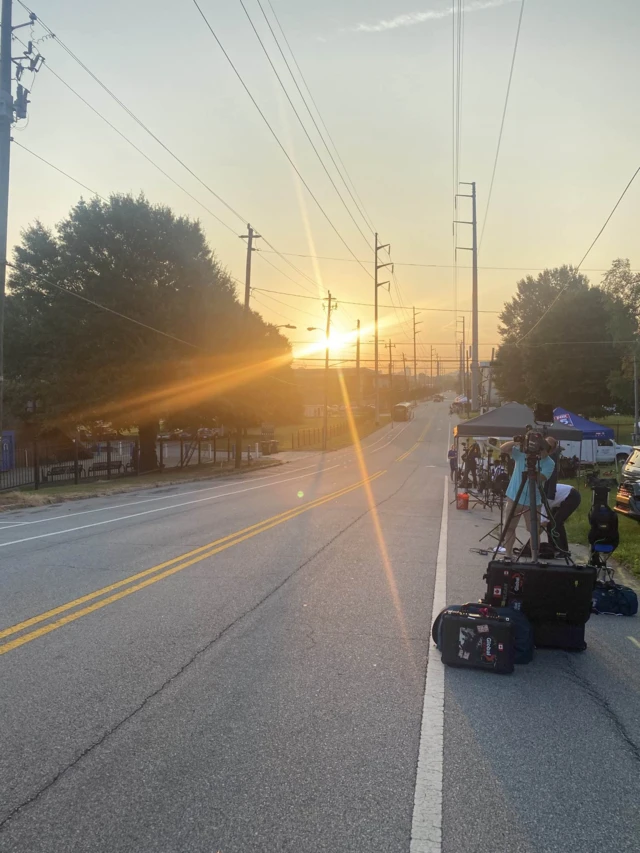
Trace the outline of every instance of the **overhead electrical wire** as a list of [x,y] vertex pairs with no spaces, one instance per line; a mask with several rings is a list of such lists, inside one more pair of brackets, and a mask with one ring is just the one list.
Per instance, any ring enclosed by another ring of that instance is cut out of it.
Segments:
[[[317,300],[323,301],[323,297],[312,296],[268,289],[264,288],[251,288],[260,293],[273,293],[294,298]],[[454,309],[447,308],[439,308],[419,306],[411,306],[422,312],[444,312],[451,313]],[[351,301],[340,299],[339,302],[343,304],[367,307],[374,307],[374,303]],[[479,313],[496,314],[502,313],[501,310],[480,309]],[[471,308],[467,310],[460,310],[459,313],[472,314]],[[388,305],[380,304],[379,307],[386,308],[393,308],[393,305]]]
[[[637,167],[631,178],[620,195],[605,221],[574,271],[579,272],[583,262],[590,253],[600,237],[637,176],[640,172],[640,166]],[[533,326],[514,343],[519,344],[527,337],[538,327],[540,323],[558,301],[566,290],[570,283],[569,281],[559,292],[555,298]]]
[[7,261],[6,265],[36,280],[44,283],[64,293],[127,321],[163,336],[188,347],[200,350],[202,348],[194,344],[179,338],[164,331],[144,323],[109,307],[88,298],[78,293],[68,289],[35,272],[26,270],[22,267],[11,262]]
[[108,201],[105,197],[100,194],[52,163],[23,144],[14,138],[10,142],[24,150],[32,156],[44,163],[70,180],[82,187],[95,196],[106,202]]
[[[78,92],[55,71],[49,63],[45,63],[44,67],[106,124],[171,182],[208,213],[225,228],[237,237],[237,230],[228,224],[168,173]],[[176,161],[183,165],[182,160],[176,155],[150,131],[114,93],[62,42],[39,17],[38,22],[55,40],[109,95],[130,116],[151,136],[168,151]],[[319,286],[316,282],[300,270],[287,258],[283,256],[271,242],[263,234],[262,239],[270,248],[272,252],[280,256],[285,263],[297,272]],[[222,199],[226,207],[238,217],[243,223],[247,222],[247,217],[243,217]],[[222,200],[209,186],[198,178],[199,182],[219,200]],[[27,11],[32,12],[22,1],[18,0]],[[25,44],[20,39],[14,36],[20,43]],[[194,174],[186,165],[187,171]],[[296,285],[301,284],[291,279]]]
[[[197,0],[192,0],[203,21],[221,50],[238,79],[275,140],[316,205],[334,232],[351,255],[357,260],[357,257],[351,248],[335,225],[314,193],[286,149],[248,87],[220,40]],[[362,268],[368,276],[374,277],[361,263]]]
[[[344,177],[333,155],[301,89],[283,50],[260,0],[256,0],[265,21],[270,31],[275,43],[301,99],[326,150],[336,171],[345,187],[352,201],[365,224],[373,233],[375,229],[369,222]],[[269,3],[273,16],[276,21],[294,62],[295,58],[271,3]],[[369,240],[363,233],[363,237],[369,246]],[[357,226],[361,234],[361,229]]]
[[515,63],[518,47],[521,27],[525,5],[525,0],[521,0],[521,4],[511,64],[502,116],[492,173],[488,194],[479,243],[479,249],[481,249],[489,211],[501,146],[511,87]]
[[[306,126],[294,104],[284,83],[274,64],[268,51],[249,13],[243,0],[238,0],[264,53],[274,74],[306,137],[314,151],[323,169],[349,216],[367,245],[370,242],[353,215],[342,194],[336,184],[308,131]],[[269,21],[259,0],[257,0],[266,22],[283,59],[301,97],[319,133],[319,129],[311,113],[283,52]]]
[[276,22],[302,81],[327,136],[332,145],[338,159],[355,195],[354,202],[363,218],[372,232],[375,232],[375,227],[371,218],[361,198],[327,126],[299,64],[275,10],[270,0],[267,0],[272,14]]

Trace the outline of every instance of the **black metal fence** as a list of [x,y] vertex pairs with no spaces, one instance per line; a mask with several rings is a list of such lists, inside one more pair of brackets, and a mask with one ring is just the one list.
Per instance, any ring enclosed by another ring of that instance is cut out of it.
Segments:
[[[50,444],[41,442],[19,445],[12,450],[11,458],[4,458],[4,469],[0,473],[0,491],[29,487],[36,488],[60,484],[79,484],[94,480],[110,480],[140,474],[140,450],[137,438],[101,442],[91,445],[71,441],[64,444]],[[189,467],[225,464],[235,459],[235,445],[230,436],[201,440],[159,440],[156,444],[157,471],[164,471]],[[255,445],[243,447],[243,457],[250,462],[255,456]]]
[[[309,448],[322,446],[324,430],[322,426],[299,429],[291,435],[291,449],[299,449],[305,447]],[[347,420],[334,420],[328,422],[327,433],[327,440],[329,441],[333,438],[347,433],[351,430]],[[367,412],[355,414],[353,418],[356,424],[372,420],[375,414]]]

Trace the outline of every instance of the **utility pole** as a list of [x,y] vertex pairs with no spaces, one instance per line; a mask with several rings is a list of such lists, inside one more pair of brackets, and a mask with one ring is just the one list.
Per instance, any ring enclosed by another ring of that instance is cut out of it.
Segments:
[[[30,40],[28,47],[20,57],[12,59],[12,31],[25,26],[31,26],[37,19],[34,12],[29,13],[29,21],[14,27],[12,23],[12,0],[2,0],[0,28],[0,449],[2,446],[4,415],[3,407],[4,391],[4,324],[7,260],[8,213],[9,195],[11,127],[15,119],[26,119],[30,92],[20,82],[25,67],[35,75],[40,69],[44,61]],[[17,87],[15,101],[13,97],[13,64],[15,64]],[[0,450],[0,463],[2,460],[2,451]]]
[[13,119],[12,74],[12,0],[2,0],[2,15],[0,29],[0,462],[4,462],[3,453],[3,437],[4,361],[4,318],[7,260],[7,244],[10,162],[11,128]]
[[378,277],[379,270],[390,266],[393,273],[393,265],[391,262],[380,264],[378,259],[379,251],[383,249],[390,249],[390,244],[379,244],[378,239],[378,234],[376,231],[375,236],[374,275],[374,336],[375,343],[374,347],[375,351],[374,363],[375,407],[375,423],[379,426],[380,418],[379,389],[379,378],[378,374],[379,366],[379,334],[378,311],[378,291],[379,287],[389,284],[388,280],[384,282],[379,282]]
[[325,452],[327,448],[328,428],[328,410],[329,388],[329,343],[331,324],[331,317],[333,302],[330,291],[328,291],[327,310],[327,314],[325,346],[325,365],[324,388],[324,404],[322,448]]
[[407,380],[406,363],[406,359],[405,354],[406,353],[402,352],[403,365],[404,385],[405,393],[407,390]]
[[360,357],[361,349],[360,319],[358,319],[357,322],[356,357],[356,372],[357,394],[357,401],[359,406],[361,406],[363,401],[362,396],[361,373]]
[[417,388],[418,381],[417,380],[417,353],[416,349],[417,341],[417,326],[423,322],[421,321],[416,322],[416,317],[417,315],[415,307],[413,307],[413,355],[414,377],[414,384]]
[[634,349],[633,364],[634,390],[634,423],[633,434],[635,435],[638,431],[639,408],[638,407],[638,388],[637,365],[637,354]]
[[471,369],[472,373],[471,380],[471,408],[477,411],[478,403],[479,373],[478,350],[478,256],[477,233],[477,209],[476,182],[460,182],[471,187],[471,194],[456,194],[456,197],[466,197],[472,199],[472,219],[468,221],[455,221],[459,224],[464,224],[472,226],[472,247],[455,247],[472,252],[472,346]]
[[433,345],[430,345],[430,387],[433,388]]
[[392,344],[391,339],[389,339],[388,343],[384,345],[389,351],[389,378],[390,400],[390,406],[393,406],[392,394],[393,388],[393,366],[392,349],[396,347],[396,344]]
[[[250,309],[251,277],[252,254],[255,250],[253,246],[253,240],[260,237],[248,223],[247,228],[248,233],[240,237],[247,240],[247,251],[245,281],[244,310],[245,342],[247,338],[246,333],[246,325]],[[241,466],[242,456],[242,437],[243,425],[238,425],[236,431],[235,466],[238,470]]]
[[493,371],[493,365],[495,354],[495,348],[492,348],[488,379],[488,385],[487,398],[486,402],[487,408],[491,408],[492,375]]

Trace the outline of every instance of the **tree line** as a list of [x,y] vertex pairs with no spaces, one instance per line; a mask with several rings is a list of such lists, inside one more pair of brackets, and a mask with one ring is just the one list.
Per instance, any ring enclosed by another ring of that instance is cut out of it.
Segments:
[[142,471],[156,468],[155,443],[160,419],[169,427],[196,428],[219,424],[248,426],[267,419],[278,422],[297,421],[301,406],[293,376],[289,341],[253,311],[245,314],[228,273],[208,245],[199,222],[177,215],[166,206],[151,204],[144,196],[114,195],[108,200],[82,200],[52,229],[38,221],[24,230],[15,249],[5,309],[5,366],[7,410],[14,425],[27,424],[33,434],[52,426],[65,430],[107,422],[117,429],[138,428],[141,448],[140,461]]
[[494,379],[503,399],[526,403],[544,402],[562,406],[588,417],[597,417],[613,407],[621,413],[633,413],[633,354],[637,344],[640,309],[640,274],[632,272],[629,259],[616,259],[599,284],[592,284],[586,276],[570,266],[547,269],[535,277],[529,275],[517,282],[515,295],[505,306],[499,317],[502,342],[495,358]]

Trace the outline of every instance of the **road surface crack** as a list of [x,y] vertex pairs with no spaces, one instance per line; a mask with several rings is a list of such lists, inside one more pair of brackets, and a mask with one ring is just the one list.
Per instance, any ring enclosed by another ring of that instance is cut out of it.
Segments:
[[582,689],[604,712],[620,737],[626,744],[634,759],[640,763],[640,747],[633,739],[627,730],[626,726],[618,716],[607,698],[599,691],[597,687],[578,671],[575,659],[567,653],[567,667],[566,671],[570,679]]
[[[0,822],[0,833],[11,820],[26,808],[38,800],[53,787],[71,770],[145,708],[168,687],[181,677],[185,671],[237,625],[253,613],[277,593],[304,568],[312,562],[345,533],[371,512],[372,508],[368,508],[321,546],[318,550],[299,565],[257,602],[233,620],[204,645],[195,651],[183,665],[146,697],[124,717],[85,748],[28,798],[14,807]],[[410,472],[395,491],[375,505],[376,509],[395,497],[403,488],[418,468]]]

